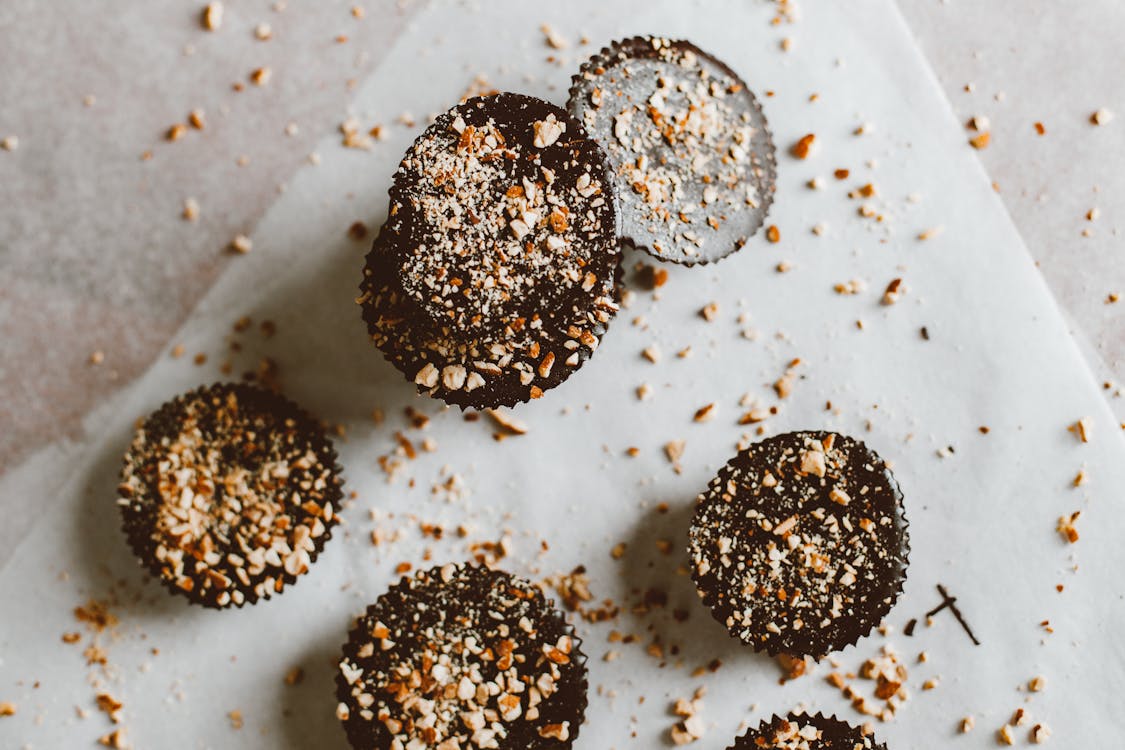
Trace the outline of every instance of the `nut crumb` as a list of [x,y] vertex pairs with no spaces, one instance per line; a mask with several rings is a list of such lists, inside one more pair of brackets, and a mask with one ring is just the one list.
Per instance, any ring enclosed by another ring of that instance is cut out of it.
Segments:
[[209,31],[216,31],[221,27],[223,18],[223,7],[222,2],[211,2],[204,8],[202,20],[203,27]]
[[1092,419],[1088,417],[1083,417],[1073,424],[1068,429],[1083,443],[1089,443],[1092,436]]
[[247,254],[252,250],[253,244],[250,238],[243,234],[237,234],[231,242],[231,249],[240,254]]
[[1068,543],[1076,543],[1079,539],[1079,535],[1075,526],[1076,522],[1081,515],[1081,511],[1077,511],[1068,516],[1060,516],[1057,523],[1056,530]]
[[796,157],[800,159],[806,159],[812,151],[816,140],[815,134],[809,133],[798,140],[791,148],[791,153]]
[[1099,126],[1105,125],[1114,119],[1114,114],[1106,108],[1100,108],[1089,117],[1092,124]]
[[707,422],[714,418],[716,411],[714,403],[710,403],[698,409],[693,416],[693,421],[698,423],[701,422]]
[[511,413],[499,408],[490,408],[485,411],[495,423],[502,428],[515,435],[526,435],[529,429],[526,423],[512,415]]
[[970,139],[969,142],[974,149],[981,150],[987,148],[990,144],[991,137],[990,132],[985,131]]
[[183,201],[182,215],[183,219],[194,222],[198,218],[200,211],[200,205],[196,199],[189,197]]

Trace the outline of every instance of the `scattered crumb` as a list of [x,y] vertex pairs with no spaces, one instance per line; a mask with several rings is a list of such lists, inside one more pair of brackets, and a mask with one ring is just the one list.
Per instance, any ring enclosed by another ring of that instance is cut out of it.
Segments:
[[485,411],[493,421],[500,427],[514,435],[526,435],[529,429],[526,423],[512,415],[510,412],[499,408],[490,408]]
[[203,12],[202,22],[204,28],[210,31],[216,31],[221,27],[223,18],[223,6],[221,2],[211,2],[205,8]]
[[13,152],[17,150],[19,146],[19,138],[14,135],[9,135],[0,140],[0,148],[6,151]]
[[566,49],[569,45],[566,39],[562,37],[549,25],[543,24],[540,29],[544,36],[546,44],[550,47],[557,50]]
[[183,201],[182,216],[184,220],[191,221],[196,221],[199,215],[200,210],[200,206],[198,202],[195,198],[189,197]]
[[710,403],[698,409],[693,416],[693,421],[698,423],[710,421],[716,414],[715,403]]
[[250,79],[253,84],[257,86],[263,86],[267,85],[272,75],[272,70],[268,67],[262,67],[254,70],[250,75]]
[[880,302],[886,306],[894,305],[906,291],[902,284],[902,278],[895,278],[887,286]]
[[804,159],[808,158],[812,151],[815,144],[816,138],[815,134],[809,133],[798,140],[791,148],[792,155],[800,159]]
[[253,244],[251,239],[245,235],[241,234],[237,234],[231,242],[231,249],[240,254],[247,254],[252,250]]
[[1089,443],[1092,436],[1092,419],[1088,417],[1083,417],[1073,424],[1068,429],[1083,443]]
[[1073,544],[1079,540],[1079,536],[1075,524],[1081,514],[1081,511],[1077,511],[1068,516],[1060,516],[1057,523],[1056,529],[1061,536],[1069,543]]
[[1099,126],[1105,125],[1114,119],[1114,114],[1106,108],[1100,108],[1089,117],[1092,124]]
[[980,150],[987,148],[990,144],[991,137],[990,132],[986,131],[979,134],[970,139],[969,142],[973,148]]

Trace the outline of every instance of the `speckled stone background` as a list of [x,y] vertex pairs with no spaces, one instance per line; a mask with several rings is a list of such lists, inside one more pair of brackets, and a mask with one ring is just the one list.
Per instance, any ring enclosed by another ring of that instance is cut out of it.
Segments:
[[[347,119],[351,85],[373,67],[420,3],[367,0],[364,18],[355,18],[347,1],[294,2],[280,13],[269,0],[230,0],[219,32],[201,30],[201,3],[112,1],[85,4],[9,0],[0,6],[0,138],[18,136],[18,150],[0,152],[0,271],[0,474],[44,445],[74,436],[90,406],[131,380],[174,343],[169,340],[202,294],[234,259],[226,247],[236,233],[249,231],[318,139]],[[1125,380],[1125,333],[1120,324],[1124,304],[1105,304],[1108,292],[1125,292],[1125,261],[1118,227],[1125,216],[1125,171],[1116,167],[1125,156],[1125,91],[1117,80],[1125,65],[1125,5],[1114,0],[1062,3],[1047,0],[899,0],[901,7],[959,114],[989,117],[993,139],[980,156],[1100,376]],[[207,127],[169,144],[164,133],[196,107],[205,111]],[[1104,127],[1093,127],[1088,116],[1103,107],[1122,115]],[[195,223],[181,219],[183,201],[193,196],[202,209]],[[270,84],[256,88],[248,77],[259,66],[272,69]],[[387,110],[363,121],[391,126],[402,113]],[[1106,393],[1119,417],[1125,409],[1111,387]],[[271,40],[256,39],[255,28],[269,24]],[[88,361],[95,350],[105,355],[99,366]],[[1101,215],[1093,223],[1084,217],[1095,206]],[[1044,123],[1046,135],[1035,134],[1036,121]]]

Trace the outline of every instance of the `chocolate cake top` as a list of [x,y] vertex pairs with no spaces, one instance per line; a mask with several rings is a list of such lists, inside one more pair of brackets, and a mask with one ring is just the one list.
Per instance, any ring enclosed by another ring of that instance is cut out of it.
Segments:
[[615,210],[604,152],[565,111],[532,97],[508,93],[469,100],[437,118],[405,155],[391,190],[390,215],[368,257],[359,300],[375,344],[421,389],[450,403],[479,408],[513,404],[536,397],[566,379],[595,350],[617,306],[614,300],[620,267]]
[[208,607],[238,606],[280,592],[308,569],[330,534],[342,493],[335,452],[320,426],[296,405],[281,396],[254,386],[217,384],[182,395],[154,412],[139,429],[126,455],[119,495],[124,527],[135,552],[170,589]]
[[337,680],[338,712],[353,747],[491,748],[505,750],[569,747],[577,735],[586,707],[586,670],[577,639],[563,617],[532,583],[501,571],[467,564],[449,564],[402,579],[360,617],[344,650]]
[[908,543],[901,493],[887,465],[860,441],[830,432],[794,432],[773,437],[752,445],[729,462],[700,496],[689,534],[692,573],[701,596],[731,634],[771,654],[810,655],[818,658],[852,643],[875,627],[892,607],[905,579]]

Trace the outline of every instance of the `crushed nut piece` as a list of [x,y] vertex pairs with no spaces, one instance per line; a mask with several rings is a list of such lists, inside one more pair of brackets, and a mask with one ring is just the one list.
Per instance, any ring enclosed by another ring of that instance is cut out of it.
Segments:
[[799,139],[791,148],[791,153],[796,157],[800,159],[806,159],[810,155],[816,140],[815,134],[810,133]]

